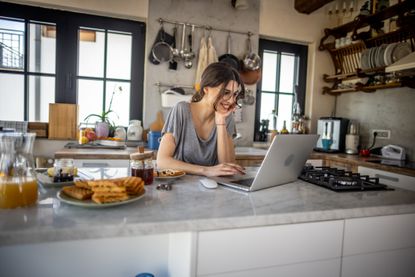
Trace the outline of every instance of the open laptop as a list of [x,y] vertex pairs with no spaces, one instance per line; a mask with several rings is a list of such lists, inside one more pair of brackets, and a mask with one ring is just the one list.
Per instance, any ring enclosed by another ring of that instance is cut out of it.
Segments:
[[254,178],[241,177],[240,179],[235,179],[235,177],[221,177],[213,178],[218,184],[246,191],[254,191],[271,187],[291,182],[296,180],[300,174],[303,167],[311,152],[315,146],[319,136],[320,135],[277,135],[271,144],[260,167],[257,172]]

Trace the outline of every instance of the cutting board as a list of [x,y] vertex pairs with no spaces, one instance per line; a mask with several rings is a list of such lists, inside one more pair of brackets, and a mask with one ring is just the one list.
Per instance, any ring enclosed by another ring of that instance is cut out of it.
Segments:
[[157,118],[154,122],[150,124],[150,130],[154,132],[156,132],[161,131],[164,125],[164,122],[162,110],[157,113]]
[[49,104],[49,127],[48,131],[49,135],[49,139],[77,139],[78,123],[78,106],[75,104],[57,103]]

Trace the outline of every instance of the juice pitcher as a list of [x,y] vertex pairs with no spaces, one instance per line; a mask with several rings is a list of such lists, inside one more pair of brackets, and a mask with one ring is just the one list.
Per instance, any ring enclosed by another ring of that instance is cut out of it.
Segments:
[[33,145],[36,134],[32,133],[0,133],[0,208],[12,208],[28,206],[37,203],[38,191],[37,182],[34,170],[33,149]]

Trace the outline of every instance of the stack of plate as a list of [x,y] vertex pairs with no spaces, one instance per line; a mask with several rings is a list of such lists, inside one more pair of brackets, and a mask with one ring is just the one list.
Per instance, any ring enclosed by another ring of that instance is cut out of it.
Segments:
[[364,50],[361,55],[361,68],[364,70],[372,69],[380,67],[384,67],[389,65],[395,62],[404,57],[412,52],[410,44],[406,42],[397,42],[399,43],[384,44],[380,46],[367,49]]

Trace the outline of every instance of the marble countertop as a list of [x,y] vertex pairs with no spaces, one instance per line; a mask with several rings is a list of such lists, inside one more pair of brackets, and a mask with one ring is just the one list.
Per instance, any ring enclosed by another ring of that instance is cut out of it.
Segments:
[[[241,192],[220,186],[216,189],[210,191],[199,184],[199,176],[188,175],[174,181],[172,191],[156,191],[157,180],[153,185],[146,186],[146,194],[138,201],[126,205],[102,209],[87,209],[62,203],[55,197],[59,188],[41,189],[41,196],[36,207],[0,210],[0,246],[57,241],[133,236],[162,233],[193,231],[200,231],[309,222],[408,213],[415,213],[415,192],[405,190],[337,193],[299,180],[291,183],[250,193]],[[128,170],[117,168],[88,169],[88,173],[96,178],[125,176]],[[248,174],[254,174],[254,168],[249,168]]]

